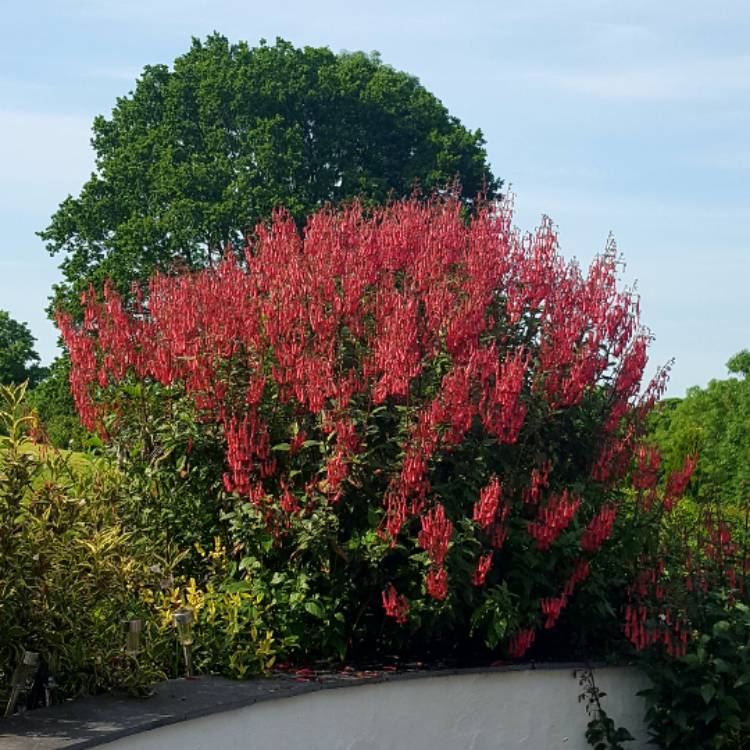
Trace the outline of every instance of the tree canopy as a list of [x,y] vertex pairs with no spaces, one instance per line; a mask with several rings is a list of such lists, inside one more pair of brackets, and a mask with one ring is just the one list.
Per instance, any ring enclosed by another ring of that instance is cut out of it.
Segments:
[[6,311],[0,310],[0,384],[9,384],[20,383],[27,380],[33,385],[43,374],[43,370],[39,366],[40,359],[34,348],[35,339],[26,324],[17,322]]
[[109,277],[121,292],[156,269],[212,265],[228,242],[236,243],[283,205],[299,223],[318,206],[357,197],[378,203],[412,193],[416,185],[428,193],[458,179],[463,200],[469,201],[482,191],[493,198],[501,185],[488,166],[481,130],[469,131],[414,77],[384,64],[376,53],[333,53],[329,48],[297,48],[282,39],[252,48],[245,43],[232,44],[224,37],[215,33],[203,41],[194,38],[189,51],[168,65],[146,65],[132,92],[118,99],[109,119],[101,115],[94,120],[92,141],[97,167],[76,198],[68,195],[41,234],[51,255],[61,254],[64,281],[56,287],[56,301],[72,308],[91,282],[98,288]]
[[692,387],[683,400],[667,400],[656,417],[653,432],[668,466],[676,466],[686,453],[697,453],[698,461],[690,491],[694,498],[701,502],[721,501],[741,506],[750,492],[750,354],[745,350],[731,358],[727,364],[728,372],[741,375],[723,380],[712,380],[706,388]]

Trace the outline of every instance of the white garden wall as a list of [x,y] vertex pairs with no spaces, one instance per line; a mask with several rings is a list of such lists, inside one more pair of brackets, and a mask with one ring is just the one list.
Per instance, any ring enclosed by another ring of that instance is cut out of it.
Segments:
[[[420,678],[326,690],[257,704],[181,722],[124,738],[107,745],[110,750],[428,750],[586,750],[585,731],[587,720],[584,704],[579,702],[581,690],[572,668],[426,676]],[[603,668],[595,671],[597,685],[608,694],[602,703],[617,723],[626,726],[639,740],[628,745],[629,750],[646,749],[642,700],[634,694],[645,685],[641,674],[629,668]]]

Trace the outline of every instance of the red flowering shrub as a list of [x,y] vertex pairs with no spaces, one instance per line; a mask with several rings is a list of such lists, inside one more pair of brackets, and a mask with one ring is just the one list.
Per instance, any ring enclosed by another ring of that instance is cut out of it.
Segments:
[[652,490],[640,491],[636,498],[637,507],[634,523],[642,532],[641,550],[626,589],[626,604],[624,608],[624,634],[638,652],[659,644],[670,657],[684,657],[693,631],[705,632],[708,594],[724,593],[730,605],[738,601],[750,604],[746,582],[750,571],[748,527],[750,501],[741,515],[735,507],[734,514],[724,518],[720,505],[686,508],[685,514],[675,513],[676,492],[684,492],[696,462],[695,456],[688,456],[682,469],[669,474],[661,498]]
[[[636,462],[644,488],[651,486],[651,458],[638,447],[639,425],[664,385],[662,372],[641,395],[648,337],[638,321],[638,299],[617,285],[617,257],[611,245],[585,273],[561,258],[550,222],[526,237],[511,228],[511,213],[506,206],[482,206],[465,222],[459,202],[409,200],[366,214],[359,206],[312,215],[302,237],[286,214],[278,213],[270,227],[261,227],[239,260],[231,250],[217,267],[179,276],[156,275],[132,310],[108,287],[102,300],[86,294],[84,324],[79,328],[62,312],[57,318],[72,359],[71,385],[85,426],[116,438],[133,419],[166,420],[175,403],[189,403],[202,430],[224,445],[223,483],[226,496],[236,498],[225,529],[241,567],[253,567],[275,587],[294,586],[287,601],[300,603],[335,636],[335,644],[313,646],[309,627],[304,631],[307,648],[343,650],[385,632],[393,641],[408,642],[414,633],[455,642],[481,630],[490,645],[503,640],[511,657],[522,657],[540,628],[551,628],[606,549],[624,499],[617,485]],[[121,384],[133,380],[160,390],[145,410],[122,396]],[[670,498],[685,485],[678,476],[668,482]]]
[[[631,517],[641,538],[640,554],[629,562],[634,566],[625,590],[624,633],[639,656],[639,662],[651,686],[642,692],[647,704],[646,718],[652,742],[662,748],[745,748],[750,741],[750,723],[746,714],[750,699],[750,596],[747,583],[750,572],[750,495],[742,508],[733,502],[702,505],[678,499],[675,493],[684,492],[695,464],[695,456],[690,456],[681,469],[668,474],[663,493],[655,494],[650,480],[634,482],[641,487],[635,497],[636,508]],[[650,476],[657,461],[646,451],[647,460],[639,462]]]

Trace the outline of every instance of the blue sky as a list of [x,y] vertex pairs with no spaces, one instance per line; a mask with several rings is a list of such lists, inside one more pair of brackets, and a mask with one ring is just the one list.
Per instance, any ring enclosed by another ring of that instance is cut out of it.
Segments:
[[43,312],[58,266],[35,235],[68,192],[76,194],[94,166],[88,136],[93,116],[110,111],[116,97],[128,92],[145,63],[169,63],[189,47],[190,38],[217,30],[233,40],[283,37],[298,45],[325,45],[334,50],[379,50],[385,62],[416,75],[466,126],[483,129],[492,167],[516,193],[517,225],[530,229],[544,212],[559,224],[562,252],[587,264],[613,231],[628,266],[624,276],[642,295],[643,318],[656,338],[651,350],[651,366],[676,358],[668,395],[682,396],[686,388],[725,375],[724,362],[750,341],[750,2],[735,0],[710,3],[681,0],[473,2],[286,2],[162,0],[0,2],[5,33],[0,57],[0,307],[31,326],[44,361],[54,357],[57,335]]

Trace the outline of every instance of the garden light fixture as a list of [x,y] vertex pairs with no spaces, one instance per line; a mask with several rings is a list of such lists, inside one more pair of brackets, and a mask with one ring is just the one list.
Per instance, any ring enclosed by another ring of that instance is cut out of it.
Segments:
[[173,613],[172,620],[177,632],[178,639],[183,648],[184,657],[185,661],[186,679],[192,679],[192,646],[193,642],[192,625],[194,618],[193,608],[183,607]]
[[11,693],[6,707],[5,718],[10,717],[22,692],[25,691],[28,683],[34,676],[38,668],[40,657],[38,652],[24,651],[22,657],[13,674],[11,681]]
[[141,636],[143,623],[141,619],[133,619],[129,620],[123,620],[121,623],[122,630],[125,636],[125,645],[126,651],[130,656],[135,657],[140,652],[141,646]]

